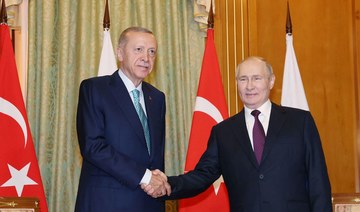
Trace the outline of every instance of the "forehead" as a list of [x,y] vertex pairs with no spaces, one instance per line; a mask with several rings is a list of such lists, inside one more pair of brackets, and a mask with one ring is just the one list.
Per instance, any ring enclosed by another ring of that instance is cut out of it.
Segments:
[[269,74],[267,72],[266,65],[263,61],[252,59],[250,60],[244,61],[239,67],[239,76],[246,76],[261,75],[265,75]]
[[149,48],[155,48],[157,47],[157,43],[155,38],[153,34],[148,33],[144,32],[139,32],[131,31],[126,34],[128,42],[126,43],[129,45],[138,45],[145,46]]

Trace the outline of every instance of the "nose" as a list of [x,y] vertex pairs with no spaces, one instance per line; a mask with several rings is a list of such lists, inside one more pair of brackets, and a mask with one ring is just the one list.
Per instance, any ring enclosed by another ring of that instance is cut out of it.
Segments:
[[141,58],[141,60],[145,62],[149,61],[149,55],[146,51],[145,54],[144,52]]
[[246,85],[246,89],[251,90],[254,88],[253,82],[250,78],[250,81],[249,79]]

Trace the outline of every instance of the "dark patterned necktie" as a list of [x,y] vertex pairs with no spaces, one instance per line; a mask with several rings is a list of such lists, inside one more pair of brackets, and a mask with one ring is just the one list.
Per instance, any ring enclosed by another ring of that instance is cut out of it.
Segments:
[[135,89],[130,93],[132,93],[134,100],[134,105],[137,112],[142,125],[145,137],[147,147],[149,155],[150,153],[150,136],[148,124],[147,118],[141,106],[139,97],[140,91],[136,89]]
[[262,125],[258,117],[261,112],[257,110],[253,110],[251,113],[251,115],[253,115],[255,119],[254,125],[253,128],[253,138],[254,152],[257,160],[260,165],[265,142],[265,133]]

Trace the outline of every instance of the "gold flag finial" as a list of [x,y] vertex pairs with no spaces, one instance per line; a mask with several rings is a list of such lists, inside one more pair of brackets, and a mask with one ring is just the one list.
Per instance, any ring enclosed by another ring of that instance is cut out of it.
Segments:
[[110,29],[110,20],[109,11],[108,4],[108,0],[106,0],[105,9],[103,23],[103,28],[106,30]]
[[287,12],[286,27],[286,34],[292,34],[292,26],[290,12],[289,6],[289,2],[287,0]]
[[5,0],[2,0],[2,4],[0,12],[0,16],[1,20],[0,24],[7,24],[7,15],[5,3]]
[[213,29],[214,27],[214,17],[212,4],[212,0],[211,0],[209,13],[208,18],[208,29]]

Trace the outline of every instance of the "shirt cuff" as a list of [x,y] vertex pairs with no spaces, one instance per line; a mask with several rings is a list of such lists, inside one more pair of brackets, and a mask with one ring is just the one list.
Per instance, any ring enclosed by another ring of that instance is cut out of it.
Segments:
[[151,179],[152,173],[149,169],[146,169],[146,171],[139,184],[149,184]]

